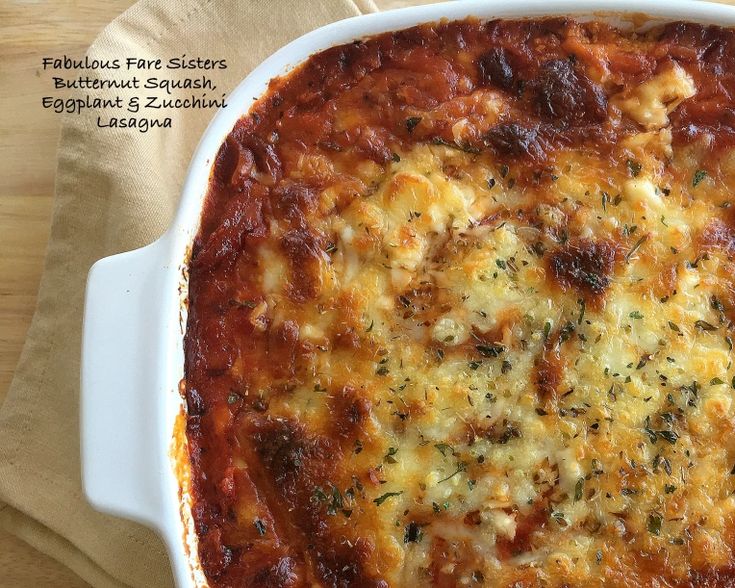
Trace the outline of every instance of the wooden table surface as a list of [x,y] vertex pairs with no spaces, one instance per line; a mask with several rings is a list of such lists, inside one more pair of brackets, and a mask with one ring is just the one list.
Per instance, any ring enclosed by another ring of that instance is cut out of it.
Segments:
[[[101,2],[90,0],[0,0],[0,151],[0,300],[0,405],[5,398],[33,313],[50,226],[59,124],[57,115],[40,107],[40,97],[48,93],[49,80],[40,67],[42,57],[64,55],[80,57],[102,28],[131,5],[135,0],[108,0]],[[0,585],[4,588],[81,588],[89,586],[61,564],[38,552],[20,540],[0,529]],[[383,9],[419,2],[408,0],[374,0]]]
[[[86,0],[58,0],[51,2],[30,2],[26,0],[1,0],[0,5],[0,154],[0,289],[0,403],[4,400],[33,313],[50,226],[55,168],[55,157],[59,131],[58,116],[40,107],[40,97],[48,91],[48,76],[41,76],[40,63],[43,56],[66,54],[72,56],[81,56],[99,31],[110,21],[133,4],[133,0],[109,0],[105,2]],[[0,586],[11,588],[40,587],[81,588],[89,586],[61,564],[38,552],[20,540],[0,530]]]

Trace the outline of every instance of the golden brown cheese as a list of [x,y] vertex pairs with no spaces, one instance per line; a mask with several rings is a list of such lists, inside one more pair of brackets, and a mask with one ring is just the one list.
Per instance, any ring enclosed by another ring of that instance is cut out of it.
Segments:
[[637,35],[601,24],[556,20],[439,23],[379,36],[319,54],[286,78],[274,81],[268,93],[234,129],[218,155],[192,260],[186,354],[188,426],[200,561],[211,586],[731,586],[735,580],[735,426],[733,346],[735,311],[735,214],[732,210],[735,36],[730,30],[678,23]]

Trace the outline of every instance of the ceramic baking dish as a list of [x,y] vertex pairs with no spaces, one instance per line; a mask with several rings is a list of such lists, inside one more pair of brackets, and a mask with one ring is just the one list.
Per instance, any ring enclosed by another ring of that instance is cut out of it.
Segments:
[[196,539],[191,518],[187,476],[188,466],[184,435],[184,406],[179,389],[183,374],[183,338],[186,321],[187,265],[189,248],[198,229],[201,206],[208,187],[211,165],[220,145],[237,120],[248,112],[255,98],[265,91],[270,78],[284,74],[315,52],[365,36],[409,27],[423,22],[474,16],[484,19],[569,15],[583,19],[598,18],[625,27],[643,27],[676,19],[735,27],[735,7],[689,0],[582,0],[529,0],[510,3],[490,0],[466,0],[409,8],[348,19],[320,28],[290,43],[262,63],[237,87],[228,100],[228,107],[219,111],[205,132],[190,165],[177,214],[169,230],[151,246],[102,259],[91,268],[88,279],[84,317],[81,378],[81,425],[83,488],[90,503],[100,511],[137,521],[155,529],[166,543],[178,587],[207,586],[197,559]]

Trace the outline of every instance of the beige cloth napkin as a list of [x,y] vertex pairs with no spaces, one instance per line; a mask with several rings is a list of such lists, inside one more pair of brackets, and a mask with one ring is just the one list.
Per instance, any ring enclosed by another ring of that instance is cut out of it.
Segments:
[[[99,258],[147,244],[159,236],[171,220],[192,153],[214,110],[179,110],[173,116],[173,129],[153,129],[143,135],[136,130],[96,128],[96,112],[64,118],[59,148],[53,226],[35,315],[12,386],[0,413],[0,524],[38,549],[63,562],[95,587],[161,587],[173,584],[162,542],[150,531],[133,523],[99,514],[87,504],[81,490],[78,410],[80,333],[85,279],[90,265]],[[291,39],[329,22],[377,9],[370,0],[141,0],[107,27],[88,50],[91,58],[109,59],[130,56],[168,59],[183,54],[226,59],[229,67],[214,76],[223,92],[228,92],[257,64]]]

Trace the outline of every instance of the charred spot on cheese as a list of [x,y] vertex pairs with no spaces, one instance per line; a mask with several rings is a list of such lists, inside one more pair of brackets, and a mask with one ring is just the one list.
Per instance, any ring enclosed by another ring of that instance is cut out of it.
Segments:
[[512,51],[504,47],[494,47],[480,56],[478,60],[478,71],[480,84],[489,85],[493,85],[507,91],[515,91],[518,87],[518,85],[521,80],[518,76],[517,69],[520,58]]
[[274,485],[288,502],[297,501],[301,493],[309,492],[306,486],[319,483],[328,477],[332,469],[333,460],[338,454],[332,441],[324,437],[309,437],[301,426],[285,419],[248,415],[244,423],[242,433],[251,435],[257,442],[256,451],[261,464],[270,477]]
[[312,231],[302,226],[289,231],[281,238],[281,247],[289,263],[291,278],[288,289],[289,294],[296,302],[304,302],[315,297],[321,285],[321,264],[324,258],[322,240]]
[[614,269],[618,249],[608,241],[595,241],[587,239],[580,239],[561,246],[548,254],[548,265],[551,277],[564,290],[573,289],[590,301],[599,301],[609,286]]
[[486,137],[487,142],[495,149],[499,156],[504,156],[519,157],[526,156],[533,160],[543,159],[545,152],[543,140],[540,136],[537,129],[533,127],[527,127],[514,123],[502,123],[492,128],[487,132]]
[[371,402],[351,386],[345,386],[341,390],[331,401],[331,408],[330,413],[335,431],[338,437],[342,439],[353,439],[360,434],[370,414],[371,406]]
[[555,59],[542,64],[538,76],[534,82],[536,92],[535,99],[536,107],[540,116],[548,120],[569,125],[599,123],[605,120],[607,116],[607,97],[602,87],[594,82],[568,59]]
[[335,349],[344,348],[344,349],[357,350],[361,348],[361,334],[356,331],[352,326],[347,325],[343,325],[335,331],[332,338]]
[[285,218],[293,222],[303,222],[303,217],[313,212],[317,203],[317,192],[315,188],[302,183],[289,182],[291,183],[281,183],[273,190],[273,199],[276,210],[276,212]]

